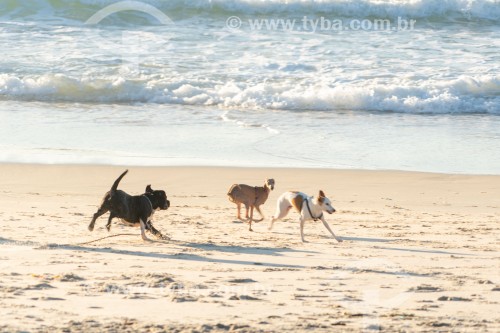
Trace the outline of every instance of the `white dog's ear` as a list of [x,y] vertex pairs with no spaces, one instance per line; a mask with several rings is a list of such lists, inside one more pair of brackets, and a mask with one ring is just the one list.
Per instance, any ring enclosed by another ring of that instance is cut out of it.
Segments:
[[317,200],[321,205],[324,201],[326,197],[323,191],[321,190],[320,189],[319,194]]

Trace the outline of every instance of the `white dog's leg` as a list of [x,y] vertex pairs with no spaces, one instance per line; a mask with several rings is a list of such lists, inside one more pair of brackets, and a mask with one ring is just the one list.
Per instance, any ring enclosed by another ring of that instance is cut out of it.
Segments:
[[286,216],[292,207],[287,200],[283,199],[279,199],[277,204],[277,208],[275,213],[271,220],[270,227],[269,225],[268,230],[271,230],[275,221],[280,220]]
[[281,218],[277,218],[273,216],[271,220],[271,222],[268,228],[268,230],[272,230],[273,226],[275,221],[279,220]]
[[304,217],[301,217],[300,222],[300,233],[302,242],[306,242],[304,238],[304,234],[303,232],[305,221]]
[[342,242],[343,240],[339,237],[337,237],[331,229],[329,225],[326,221],[324,217],[322,215],[321,220],[323,224],[326,228],[331,234],[338,242]]
[[145,231],[145,222],[141,219],[140,219],[141,235],[141,236],[144,241],[148,241],[150,239],[146,236]]

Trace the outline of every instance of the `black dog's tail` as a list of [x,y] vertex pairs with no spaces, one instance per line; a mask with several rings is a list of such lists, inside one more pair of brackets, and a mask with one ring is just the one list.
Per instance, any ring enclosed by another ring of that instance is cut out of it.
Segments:
[[113,184],[109,193],[110,195],[110,199],[113,196],[116,191],[121,180],[128,172],[128,170],[125,170],[115,181]]

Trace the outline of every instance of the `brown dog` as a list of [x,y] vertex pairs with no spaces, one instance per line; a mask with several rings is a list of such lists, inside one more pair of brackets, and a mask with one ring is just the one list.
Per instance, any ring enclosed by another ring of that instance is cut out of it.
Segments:
[[[259,207],[267,201],[270,191],[274,189],[275,182],[274,179],[267,179],[262,187],[255,186],[255,187],[243,184],[233,184],[227,193],[229,200],[237,205],[237,218],[241,220],[241,205],[244,204],[246,211],[246,217],[249,224],[249,230],[253,232],[251,225],[252,221],[259,222],[263,220],[264,216]],[[262,218],[259,220],[253,220],[253,209],[255,208]],[[248,213],[250,207],[250,217]]]

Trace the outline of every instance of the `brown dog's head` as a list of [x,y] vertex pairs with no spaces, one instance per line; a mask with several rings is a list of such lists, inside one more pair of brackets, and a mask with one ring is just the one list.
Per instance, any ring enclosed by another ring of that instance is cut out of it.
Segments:
[[265,182],[265,186],[271,190],[273,190],[275,185],[275,180],[271,178],[272,179],[267,179]]
[[322,210],[327,212],[330,214],[334,213],[336,211],[332,205],[331,202],[326,196],[322,190],[320,190],[318,195],[316,199],[317,203],[317,204],[321,206]]
[[167,198],[165,191],[161,190],[152,190],[151,185],[147,185],[145,192],[146,197],[147,196],[151,203],[154,210],[160,209],[161,210],[165,210],[169,208],[170,206],[170,202]]

